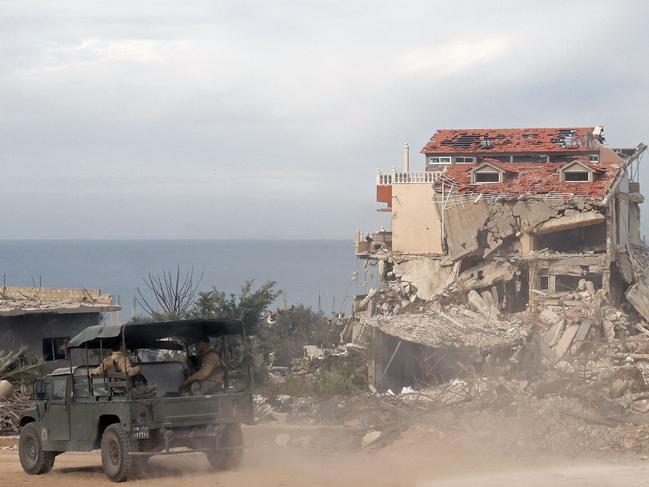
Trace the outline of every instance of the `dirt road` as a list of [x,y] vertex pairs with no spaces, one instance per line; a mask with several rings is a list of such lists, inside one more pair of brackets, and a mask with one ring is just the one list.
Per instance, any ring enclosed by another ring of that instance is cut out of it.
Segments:
[[[456,451],[432,452],[414,446],[369,453],[341,453],[335,454],[293,449],[255,448],[248,450],[242,467],[237,472],[209,473],[205,459],[197,454],[151,459],[151,470],[143,478],[128,485],[188,487],[254,487],[357,486],[405,486],[428,487],[505,486],[550,487],[554,486],[631,487],[649,485],[649,462],[638,460],[601,461],[597,460],[527,460],[499,459],[476,455],[464,456]],[[37,478],[22,473],[16,452],[2,452],[0,456],[0,484],[4,487],[26,486],[49,487],[96,487],[114,485],[104,478],[98,453],[78,454],[68,453],[58,457],[53,472]]]

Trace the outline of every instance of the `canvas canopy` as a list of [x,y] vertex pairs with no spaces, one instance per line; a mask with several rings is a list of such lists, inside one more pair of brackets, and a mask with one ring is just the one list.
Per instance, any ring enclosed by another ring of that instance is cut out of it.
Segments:
[[127,348],[131,349],[146,348],[175,348],[168,339],[179,338],[188,343],[201,336],[214,337],[229,335],[239,335],[243,333],[243,324],[237,320],[224,319],[214,320],[201,319],[199,320],[183,320],[152,322],[138,322],[119,325],[106,324],[87,327],[67,343],[68,348],[86,347],[91,348],[115,348],[121,341],[121,336],[123,331]]

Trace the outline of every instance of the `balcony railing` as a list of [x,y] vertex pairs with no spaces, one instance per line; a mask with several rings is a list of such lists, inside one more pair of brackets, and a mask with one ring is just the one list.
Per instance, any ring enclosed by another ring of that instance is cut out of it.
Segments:
[[377,185],[408,184],[429,184],[435,182],[440,179],[442,173],[437,171],[417,171],[411,172],[397,171],[385,172],[377,171]]

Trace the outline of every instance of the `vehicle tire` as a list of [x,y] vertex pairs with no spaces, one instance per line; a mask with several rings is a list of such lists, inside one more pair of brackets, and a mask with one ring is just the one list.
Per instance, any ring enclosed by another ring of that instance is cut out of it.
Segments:
[[222,435],[218,441],[216,450],[206,452],[207,458],[213,470],[223,470],[236,469],[241,463],[243,455],[243,436],[240,424],[226,424]]
[[101,441],[101,456],[103,469],[106,476],[113,482],[122,482],[137,476],[139,463],[136,458],[128,454],[137,450],[137,445],[128,432],[119,424],[112,424],[107,427],[103,434]]
[[30,423],[22,428],[19,439],[19,458],[23,469],[27,474],[34,475],[39,475],[47,473],[52,469],[54,462],[55,452],[44,451],[43,449],[40,430],[35,423]]

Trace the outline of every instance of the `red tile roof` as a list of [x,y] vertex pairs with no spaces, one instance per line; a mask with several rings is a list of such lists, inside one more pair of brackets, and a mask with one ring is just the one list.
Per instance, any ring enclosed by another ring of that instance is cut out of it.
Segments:
[[477,164],[471,164],[470,172],[471,172],[485,164],[487,164],[491,166],[506,172],[513,172],[510,164],[502,162],[498,160],[485,157],[478,160]]
[[467,154],[478,153],[487,154],[506,153],[510,154],[519,153],[581,153],[589,151],[594,127],[580,128],[527,128],[505,129],[450,129],[437,130],[420,152],[427,154]]
[[447,167],[444,173],[445,179],[449,179],[457,184],[455,190],[461,193],[503,193],[517,195],[543,195],[549,193],[573,194],[578,196],[605,197],[625,163],[611,149],[602,149],[600,153],[600,164],[595,164],[579,159],[583,163],[599,171],[593,182],[562,182],[559,174],[560,168],[567,164],[531,162],[527,163],[499,163],[499,167],[505,169],[512,174],[504,174],[504,181],[500,183],[471,184],[471,170],[481,165],[486,160],[480,160],[474,164],[452,164]]

